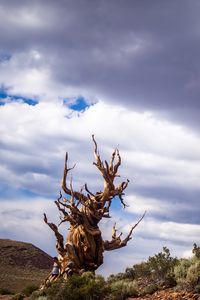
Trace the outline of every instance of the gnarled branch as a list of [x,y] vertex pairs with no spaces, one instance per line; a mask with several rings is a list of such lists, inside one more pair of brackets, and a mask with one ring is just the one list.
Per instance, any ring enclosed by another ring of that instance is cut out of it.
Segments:
[[63,256],[65,252],[64,245],[64,239],[62,234],[60,234],[59,230],[58,232],[58,227],[53,223],[48,222],[48,220],[46,215],[44,212],[44,221],[51,229],[54,233],[56,237],[57,242],[56,243],[56,248],[58,252],[61,256]]
[[117,236],[116,231],[117,233],[116,227],[116,223],[114,224],[112,234],[112,240],[110,241],[104,241],[104,249],[107,251],[109,251],[121,248],[127,245],[127,243],[132,237],[132,233],[133,231],[138,225],[142,220],[144,217],[146,213],[146,210],[139,220],[131,229],[126,237],[127,238],[121,239],[122,234],[121,232],[119,236]]
[[[62,188],[66,194],[70,195],[71,197],[72,195],[71,189],[67,187],[66,179],[67,179],[68,172],[74,168],[75,166],[75,164],[72,168],[68,168],[67,164],[68,158],[68,154],[66,151],[65,162],[64,172],[63,176],[61,184],[62,184]],[[82,201],[80,200],[84,201],[87,201],[87,197],[83,194],[79,192],[74,191],[73,194],[76,199]]]

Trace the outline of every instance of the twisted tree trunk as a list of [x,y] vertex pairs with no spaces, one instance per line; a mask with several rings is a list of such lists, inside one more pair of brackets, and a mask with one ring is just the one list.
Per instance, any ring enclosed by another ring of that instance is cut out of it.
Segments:
[[[64,199],[60,191],[60,196],[55,203],[62,215],[60,224],[57,226],[53,223],[49,223],[45,213],[44,216],[44,221],[54,232],[57,240],[56,245],[58,253],[58,258],[60,265],[60,276],[67,277],[74,273],[80,274],[86,271],[95,271],[103,262],[103,252],[120,248],[126,246],[131,237],[133,231],[143,218],[145,214],[140,219],[131,229],[128,235],[123,239],[121,238],[122,234],[117,236],[117,231],[115,225],[113,226],[112,241],[104,241],[98,225],[102,218],[110,218],[109,212],[112,201],[114,197],[118,197],[124,207],[126,206],[123,200],[124,191],[128,185],[129,181],[128,180],[123,182],[117,186],[114,185],[114,178],[119,177],[118,173],[118,169],[121,164],[121,158],[118,149],[115,149],[113,153],[109,165],[107,161],[103,163],[98,152],[97,144],[93,136],[92,136],[95,148],[94,151],[96,161],[93,163],[98,169],[104,179],[104,190],[94,194],[90,192],[86,183],[84,189],[86,193],[83,193],[83,189],[79,192],[73,191],[72,182],[67,187],[67,177],[68,173],[72,168],[68,168],[67,164],[68,158],[68,154],[66,153],[64,173],[62,181],[62,188],[65,193],[70,196],[70,199],[65,198]],[[62,222],[70,222],[70,227],[65,244],[63,236],[58,232],[58,227]]]

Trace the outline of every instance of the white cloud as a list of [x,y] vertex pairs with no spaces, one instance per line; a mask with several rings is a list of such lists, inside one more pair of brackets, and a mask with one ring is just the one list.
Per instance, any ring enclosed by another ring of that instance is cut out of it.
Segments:
[[[90,173],[94,170],[88,166],[93,158],[91,153],[92,149],[91,134],[95,132],[102,155],[110,157],[113,148],[117,146],[121,150],[122,160],[123,160],[121,174],[131,179],[137,176],[137,181],[134,180],[136,185],[156,186],[158,184],[170,186],[177,186],[191,188],[198,188],[200,156],[197,152],[200,147],[200,139],[196,136],[174,125],[161,121],[155,121],[154,117],[147,114],[141,114],[128,111],[120,107],[114,107],[101,102],[89,108],[85,113],[66,118],[71,112],[61,104],[51,103],[40,103],[34,107],[21,103],[10,103],[1,108],[0,115],[1,119],[0,130],[3,144],[1,161],[6,169],[22,168],[26,168],[25,173],[37,173],[33,169],[38,167],[45,169],[39,173],[53,176],[58,173],[64,158],[65,151],[71,149],[70,158],[82,168],[81,172]],[[163,134],[168,142],[168,148],[166,149],[165,144],[162,142]],[[194,153],[195,160],[190,159],[191,153]],[[150,141],[151,129],[153,138]],[[190,141],[189,145],[185,141]],[[83,147],[79,148],[82,143]]]
[[181,243],[190,244],[192,245],[195,241],[199,241],[200,229],[200,225],[172,222],[160,221],[152,219],[144,219],[143,224],[138,229],[138,235],[141,236],[149,238],[155,238],[155,237],[160,240]]
[[[2,107],[0,113],[1,122],[0,129],[2,140],[2,152],[1,161],[3,173],[12,172],[11,176],[16,176],[13,184],[20,182],[23,186],[31,174],[30,181],[35,181],[37,187],[38,183],[37,179],[46,178],[47,183],[50,177],[57,181],[58,174],[62,173],[62,167],[65,151],[68,150],[72,161],[78,163],[78,170],[80,178],[86,176],[83,182],[87,181],[87,176],[91,180],[95,170],[91,165],[93,158],[93,147],[90,136],[95,133],[103,157],[110,157],[113,148],[117,146],[121,150],[122,160],[121,174],[124,178],[128,177],[131,181],[129,193],[134,186],[157,186],[178,187],[182,189],[199,189],[200,139],[193,134],[177,126],[161,120],[155,121],[154,117],[146,113],[142,114],[131,112],[121,107],[114,107],[101,102],[91,107],[82,114],[75,114],[70,118],[66,118],[71,112],[63,105],[56,103],[40,103],[34,107],[21,103],[9,103]],[[168,149],[162,141],[163,134],[168,142]],[[192,160],[191,153],[195,154]],[[151,134],[153,139],[148,139]],[[73,172],[77,173],[77,167]],[[20,178],[17,176],[20,171]],[[189,140],[189,144],[184,142]]]
[[48,227],[43,221],[43,213],[46,212],[49,217],[49,219],[54,221],[56,220],[54,212],[53,201],[49,199],[41,198],[30,199],[27,195],[26,199],[19,199],[15,198],[0,202],[0,230],[1,238],[8,238],[28,242],[40,247],[48,253],[53,254],[55,246],[55,239],[53,235],[50,231]]
[[[130,264],[146,258],[161,250],[166,243],[176,255],[183,255],[184,251],[188,251],[191,245],[199,239],[200,228],[198,224],[188,224],[184,220],[185,216],[192,218],[196,211],[197,199],[195,193],[189,203],[178,194],[189,190],[199,191],[198,179],[199,175],[199,155],[200,139],[195,135],[178,126],[172,124],[163,120],[156,120],[152,114],[131,112],[121,107],[114,107],[101,102],[92,106],[83,113],[71,113],[69,109],[57,102],[49,103],[42,102],[33,107],[23,103],[10,102],[0,109],[1,156],[1,183],[8,189],[19,191],[24,189],[37,194],[39,199],[21,200],[16,198],[9,201],[9,196],[2,196],[1,210],[2,230],[9,237],[19,239],[25,239],[38,245],[48,252],[53,253],[54,243],[54,238],[41,221],[42,214],[45,210],[53,221],[56,209],[43,196],[47,195],[54,199],[58,193],[62,174],[65,151],[69,151],[69,165],[78,164],[72,173],[75,189],[79,189],[86,181],[91,190],[96,191],[102,188],[102,178],[93,165],[93,149],[91,134],[95,133],[102,159],[109,159],[114,147],[119,147],[122,156],[121,179],[131,178],[125,200],[130,205],[125,212],[118,212],[114,204],[111,221],[102,225],[105,238],[110,238],[113,222],[117,221],[118,228],[125,233],[130,229],[130,224],[135,223],[144,210],[148,211],[144,220],[135,230],[133,239],[126,248],[115,252],[116,254],[105,253],[105,261],[112,260],[113,255],[118,257],[119,263],[116,267],[113,260],[113,271],[120,271]],[[146,188],[152,187],[158,189],[166,186],[170,189],[178,186],[176,206],[174,200],[168,201],[158,195],[150,195],[140,194],[139,187]],[[107,263],[99,271],[108,275]],[[145,243],[156,243],[146,248]],[[167,148],[164,137],[169,141]],[[183,221],[179,216],[181,210]],[[194,152],[194,160],[190,154]],[[136,187],[137,193],[133,194]],[[189,144],[184,142],[189,140]],[[166,219],[170,216],[171,220]]]

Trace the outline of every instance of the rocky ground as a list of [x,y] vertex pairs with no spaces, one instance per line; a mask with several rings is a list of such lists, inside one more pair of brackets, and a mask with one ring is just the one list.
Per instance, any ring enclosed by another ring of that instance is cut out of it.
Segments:
[[155,292],[153,295],[147,295],[142,297],[134,298],[129,298],[129,300],[137,299],[138,300],[200,300],[200,294],[197,294],[184,291],[179,292],[175,291],[172,289],[168,289],[164,290]]
[[[14,295],[0,295],[0,300],[12,300],[13,296]],[[29,299],[31,298],[28,297],[24,298],[24,300],[31,300]]]
[[[129,300],[169,300],[200,300],[200,294],[196,294],[191,292],[182,291],[180,292],[175,291],[172,289],[168,289],[164,290],[155,292],[153,295],[147,295],[142,297],[132,298],[127,299]],[[13,296],[11,295],[0,295],[0,300],[11,300]],[[25,298],[25,300],[31,299],[29,298]]]

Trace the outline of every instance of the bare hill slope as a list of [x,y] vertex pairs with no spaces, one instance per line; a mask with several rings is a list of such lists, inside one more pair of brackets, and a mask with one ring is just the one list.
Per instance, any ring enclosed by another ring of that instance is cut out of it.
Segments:
[[39,285],[43,281],[50,271],[52,264],[52,258],[48,254],[31,244],[22,242],[4,239],[0,239],[0,288],[6,288],[13,292],[17,292],[29,285]]

